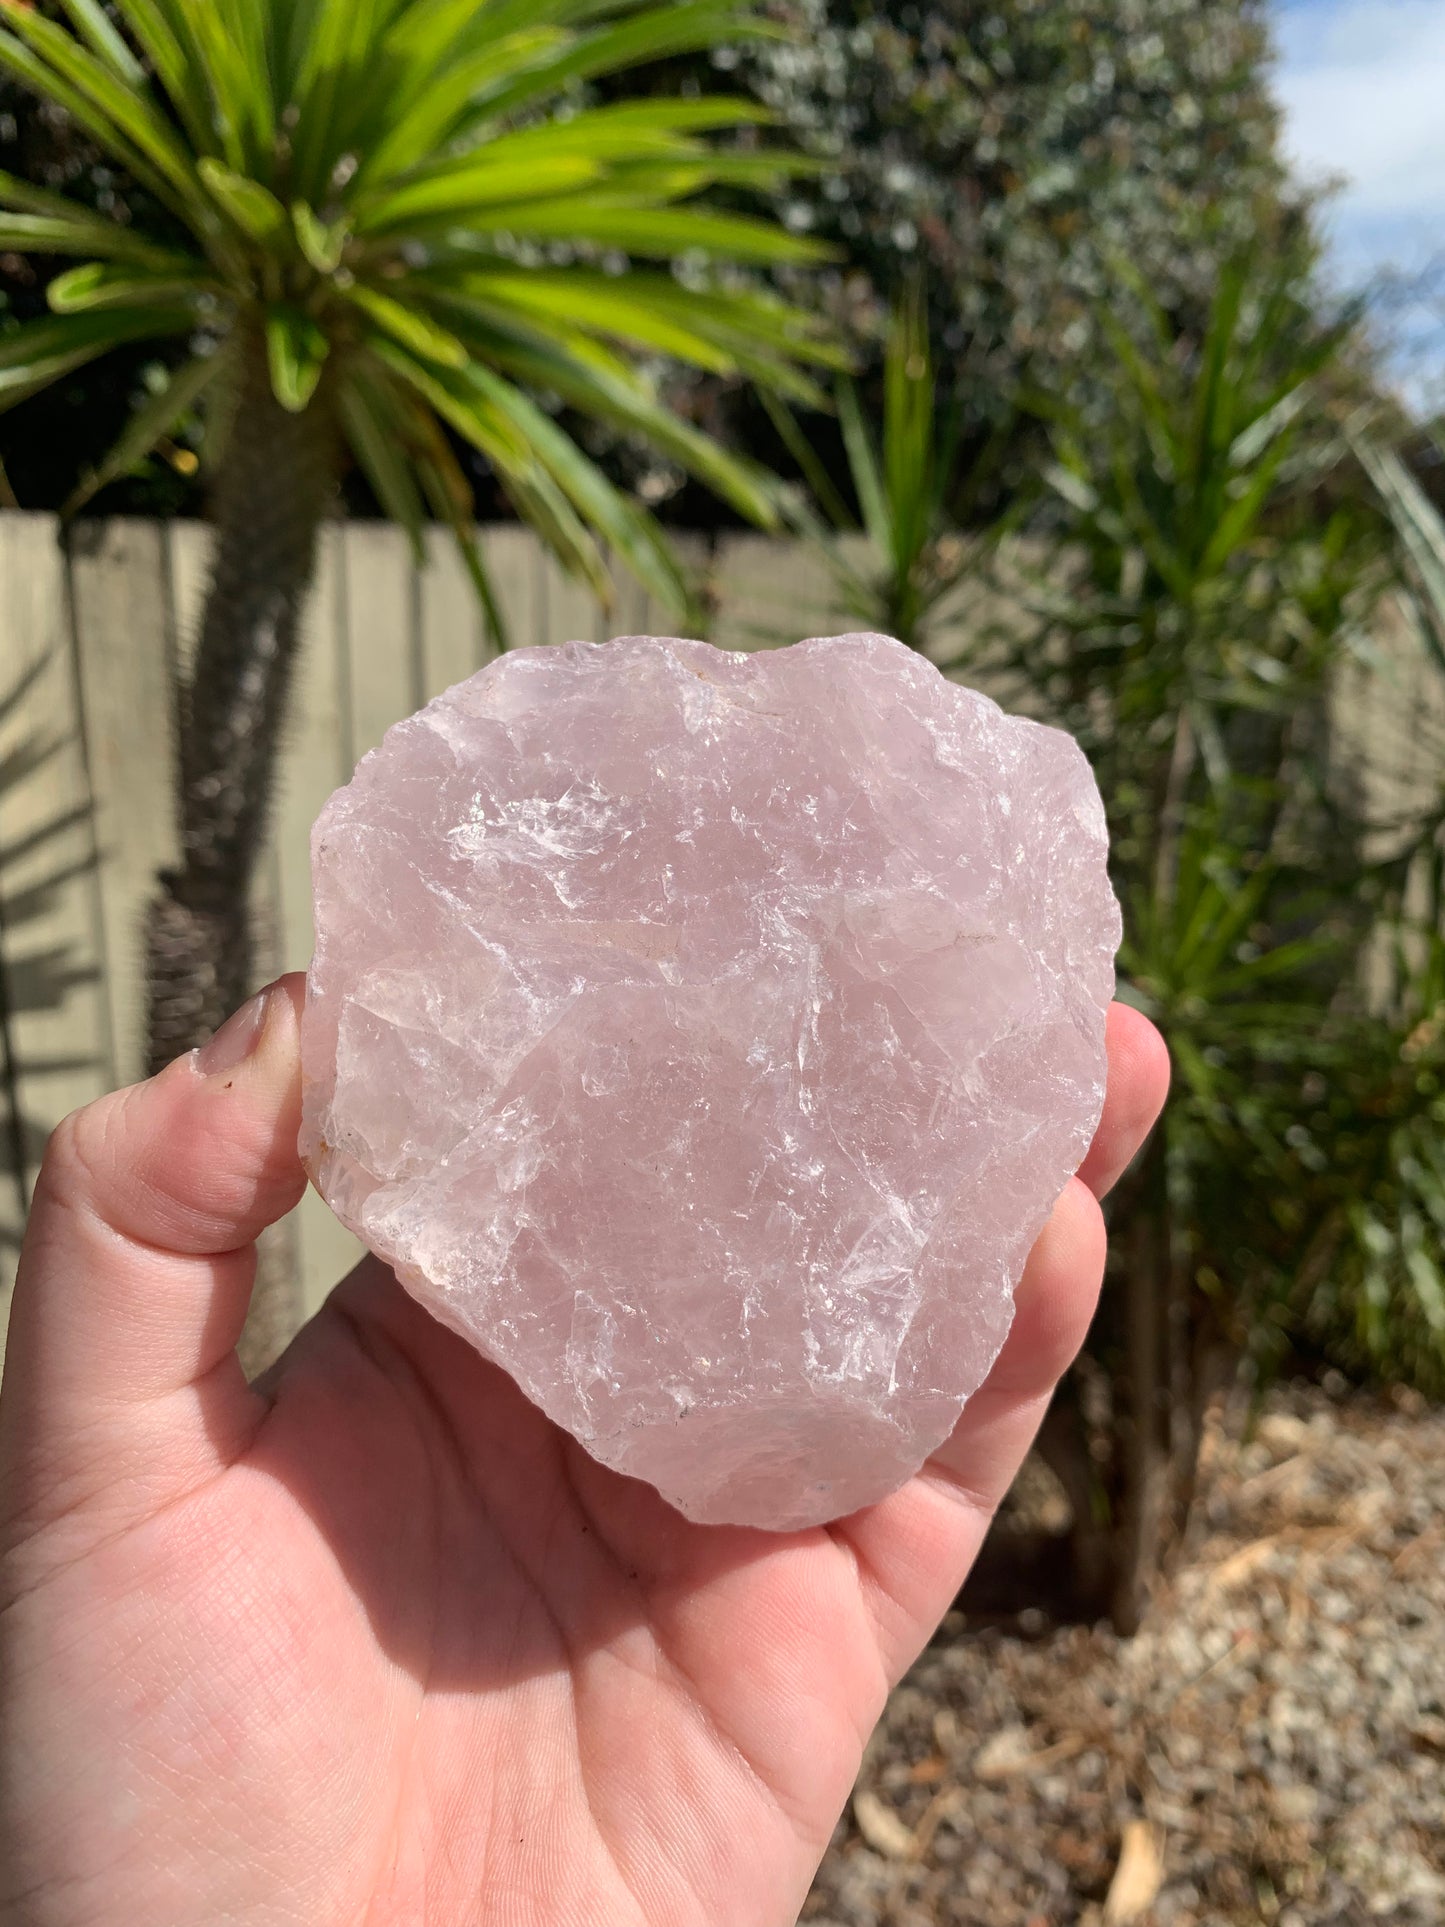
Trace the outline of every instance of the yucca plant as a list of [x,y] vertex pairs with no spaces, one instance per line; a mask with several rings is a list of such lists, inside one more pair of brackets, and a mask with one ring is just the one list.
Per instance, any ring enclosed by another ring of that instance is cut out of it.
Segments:
[[[1352,447],[1388,515],[1399,541],[1402,581],[1415,624],[1438,669],[1445,671],[1445,521],[1395,446],[1361,423],[1351,437]],[[1436,421],[1426,432],[1438,456],[1445,459],[1445,423]]]
[[1313,303],[1306,264],[1259,251],[1228,264],[1201,334],[1183,336],[1128,270],[1102,323],[1112,354],[1099,371],[1104,400],[1049,399],[1051,518],[1060,542],[1036,581],[1039,629],[1019,644],[1019,671],[1032,671],[1048,713],[1077,733],[1095,763],[1110,820],[1113,870],[1126,915],[1122,992],[1161,1022],[1175,1058],[1174,1086],[1161,1128],[1118,1196],[1115,1268],[1091,1346],[1114,1388],[1113,1429],[1093,1500],[1111,1518],[1113,1610],[1130,1627],[1191,1487],[1209,1352],[1267,1350],[1254,1326],[1298,1269],[1312,1229],[1294,1215],[1300,1169],[1292,1137],[1309,1109],[1305,1096],[1353,1007],[1358,955],[1369,928],[1360,828],[1342,807],[1330,762],[1328,686],[1333,665],[1360,642],[1388,574],[1383,519],[1365,500],[1332,415],[1349,325],[1326,325]]
[[0,339],[0,405],[11,405],[124,342],[182,336],[192,349],[160,395],[145,403],[87,493],[128,469],[194,410],[204,411],[218,536],[212,581],[179,721],[180,869],[162,878],[148,924],[151,1062],[156,1067],[203,1038],[251,986],[247,891],[264,828],[303,599],[313,571],[318,530],[345,462],[358,462],[383,506],[419,540],[428,515],[453,526],[499,642],[502,626],[470,529],[474,501],[453,438],[475,449],[509,500],[567,566],[606,594],[608,549],[668,605],[685,606],[688,592],[661,532],[585,455],[544,401],[642,438],[766,527],[777,517],[772,480],[660,405],[641,361],[664,356],[813,400],[807,363],[840,364],[809,318],[775,299],[717,284],[728,262],[807,262],[820,250],[770,223],[698,201],[709,185],[776,182],[794,163],[779,152],[709,138],[767,118],[744,102],[688,97],[589,108],[583,84],[665,55],[711,46],[759,27],[744,0],[112,0],[62,0],[66,25],[20,0],[0,0],[0,64],[68,116],[149,195],[159,212],[153,233],[117,223],[21,180],[0,177],[0,247],[77,258],[50,286],[52,314]]
[[931,650],[941,609],[979,560],[980,544],[961,533],[968,516],[971,488],[986,465],[982,460],[965,472],[960,463],[963,420],[957,400],[937,378],[930,343],[927,307],[922,288],[915,283],[890,316],[884,349],[881,418],[875,428],[853,379],[843,376],[836,385],[835,403],[856,511],[782,397],[764,393],[765,405],[782,442],[797,464],[812,499],[794,505],[795,520],[826,561],[843,611],[862,626],[889,634],[920,651]]

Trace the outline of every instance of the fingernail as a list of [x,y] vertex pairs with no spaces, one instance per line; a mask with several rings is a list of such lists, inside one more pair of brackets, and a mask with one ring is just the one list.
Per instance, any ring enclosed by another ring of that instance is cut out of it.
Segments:
[[211,1078],[233,1070],[255,1050],[263,1033],[272,986],[255,995],[233,1013],[195,1054],[195,1067],[200,1074]]

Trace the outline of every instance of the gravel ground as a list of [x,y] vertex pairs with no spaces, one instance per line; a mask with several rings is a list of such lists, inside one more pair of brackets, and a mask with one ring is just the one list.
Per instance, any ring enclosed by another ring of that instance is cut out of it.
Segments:
[[1249,1444],[1212,1437],[1189,1547],[1136,1639],[1122,1642],[1104,1628],[1062,1628],[1034,1638],[969,1630],[957,1614],[895,1694],[802,1918],[813,1927],[1091,1927],[1441,1927],[1445,1920],[1445,1416],[1406,1394],[1382,1402],[1289,1387],[1274,1395]]

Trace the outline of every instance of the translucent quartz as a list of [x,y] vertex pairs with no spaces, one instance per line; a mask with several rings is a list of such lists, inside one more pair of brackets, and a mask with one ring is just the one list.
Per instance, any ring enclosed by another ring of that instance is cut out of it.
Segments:
[[1096,1128],[1105,1082],[1104,1030],[1121,919],[1107,878],[1105,817],[1088,764],[1069,736],[1007,714],[889,638],[850,634],[749,656],[653,637],[512,652],[395,727],[323,810],[312,839],[318,936],[305,1024],[305,1158],[329,1203],[433,1314],[510,1372],[530,1398],[609,1466],[652,1483],[691,1519],[792,1530],[826,1521],[888,1495],[944,1440],[1001,1348],[1026,1254]]

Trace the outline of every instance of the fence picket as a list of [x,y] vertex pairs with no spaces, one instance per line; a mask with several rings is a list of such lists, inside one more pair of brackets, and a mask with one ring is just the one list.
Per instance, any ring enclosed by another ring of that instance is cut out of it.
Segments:
[[748,650],[778,647],[810,635],[831,633],[858,626],[839,611],[836,589],[824,560],[805,544],[783,544],[763,535],[724,536],[715,553],[709,584],[716,615],[710,639],[723,648]]
[[428,532],[426,566],[418,578],[423,696],[429,699],[475,672],[490,653],[484,638],[482,617],[477,595],[451,533],[435,527]]
[[0,1042],[6,1087],[0,1091],[0,1299],[7,1295],[37,1164],[49,1133],[65,1114],[108,1089],[114,1080],[108,1009],[103,982],[94,828],[72,651],[65,563],[51,516],[0,515],[0,655],[5,665],[0,693],[0,800],[0,984],[4,1029]]
[[[28,738],[53,744],[51,753],[0,790],[5,822],[0,837],[0,1067],[0,1279],[14,1243],[40,1143],[64,1110],[139,1072],[142,1059],[141,930],[156,868],[177,856],[172,801],[171,711],[173,679],[189,657],[205,582],[209,535],[200,525],[117,521],[78,528],[67,565],[52,517],[0,514],[0,697],[28,677],[22,700],[0,713],[0,766],[10,770]],[[257,889],[262,970],[305,967],[312,947],[309,829],[324,799],[393,721],[471,670],[489,653],[468,580],[445,535],[433,533],[419,572],[399,532],[371,522],[327,529],[280,760],[274,830]],[[1420,682],[1418,648],[1386,609],[1376,641],[1388,672],[1339,680],[1332,716],[1337,748],[1384,817],[1411,805],[1432,782],[1445,722],[1434,681]],[[801,546],[738,533],[711,546],[705,536],[675,538],[714,598],[713,641],[751,650],[850,626],[821,558]],[[678,618],[653,603],[621,569],[610,613],[548,559],[529,530],[510,524],[478,532],[494,586],[517,645],[677,629]],[[313,1196],[292,1227],[312,1304],[360,1249]],[[983,636],[1009,598],[970,584],[942,629],[947,641]]]
[[178,844],[173,807],[172,686],[167,646],[170,627],[161,526],[138,520],[80,526],[74,537],[71,564],[77,655],[97,844],[105,990],[114,1045],[114,1073],[123,1082],[139,1077],[144,1067],[143,921],[158,869],[177,862]]
[[413,571],[409,546],[402,530],[386,524],[354,523],[341,526],[349,727],[348,758],[351,765],[379,743],[387,728],[418,706],[420,674]]
[[535,542],[532,546],[532,565],[535,584],[535,635],[527,639],[557,645],[570,640],[599,641],[606,635],[606,615],[592,592],[562,568],[552,555]]
[[[314,946],[309,832],[329,794],[351,775],[345,749],[350,732],[346,712],[346,657],[343,585],[345,531],[335,524],[324,531],[318,554],[317,576],[306,609],[289,722],[282,745],[273,833],[280,929],[280,969],[306,969]],[[295,1215],[295,1243],[308,1309],[314,1309],[325,1292],[361,1255],[362,1247],[309,1189]]]

